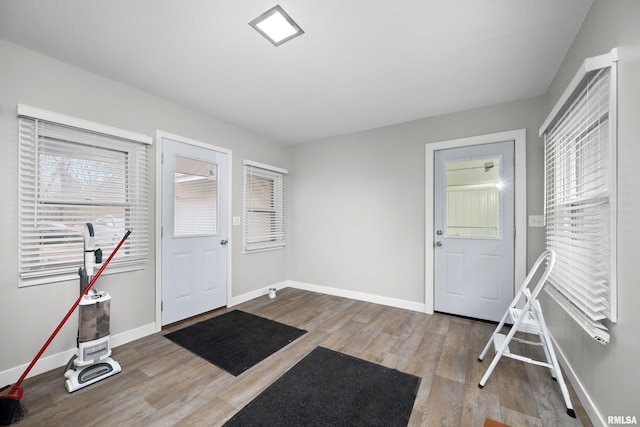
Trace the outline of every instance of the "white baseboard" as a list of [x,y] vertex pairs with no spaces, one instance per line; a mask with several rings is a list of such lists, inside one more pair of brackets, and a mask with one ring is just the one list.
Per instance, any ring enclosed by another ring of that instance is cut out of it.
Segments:
[[268,288],[276,288],[276,290],[280,290],[284,288],[288,287],[287,281],[271,285],[264,288],[249,292],[236,297],[233,297],[229,300],[228,307],[231,307],[251,300],[268,294]]
[[[69,360],[73,357],[76,352],[75,348],[55,354],[40,358],[27,376],[28,378],[65,366]],[[0,384],[4,385],[11,384],[15,384],[28,366],[30,362],[1,372],[0,373]],[[60,374],[61,381],[60,382],[62,388],[64,385],[64,379],[62,370],[61,369]]]
[[118,334],[112,335],[110,339],[112,348],[116,348],[117,347],[142,338],[150,335],[156,332],[155,323],[149,323],[149,324]]
[[567,360],[560,347],[553,336],[550,334],[558,361],[577,395],[589,418],[595,427],[607,427],[608,425],[590,397],[586,389]]
[[293,281],[286,281],[288,287],[315,292],[341,297],[384,305],[404,309],[425,313],[425,304],[404,300],[376,295],[330,287],[317,285]]
[[[68,362],[76,353],[76,347],[59,353],[40,358],[34,366],[27,377],[28,378],[59,368],[64,367]],[[147,336],[155,332],[155,324],[153,323],[119,334],[110,336],[111,347],[115,348],[119,346]],[[14,384],[31,362],[0,372],[0,385]],[[64,384],[63,371],[60,372],[61,384],[61,388]]]
[[279,290],[289,288],[287,287],[303,290],[368,302],[425,313],[425,304],[370,294],[317,285],[294,281],[287,280],[282,282],[269,286],[231,298],[228,307],[234,306],[268,294],[268,288],[275,288]]

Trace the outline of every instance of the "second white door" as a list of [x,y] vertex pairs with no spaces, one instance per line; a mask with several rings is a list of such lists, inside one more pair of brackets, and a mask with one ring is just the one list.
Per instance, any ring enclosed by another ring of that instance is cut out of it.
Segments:
[[227,181],[228,155],[221,152],[163,137],[161,142],[163,155],[162,170],[163,196],[162,209],[162,325],[168,324],[227,305]]
[[514,290],[514,141],[507,141],[445,150],[435,151],[434,180],[435,187],[434,222],[434,275],[435,283],[434,306],[436,311],[495,321],[499,321],[513,298]]

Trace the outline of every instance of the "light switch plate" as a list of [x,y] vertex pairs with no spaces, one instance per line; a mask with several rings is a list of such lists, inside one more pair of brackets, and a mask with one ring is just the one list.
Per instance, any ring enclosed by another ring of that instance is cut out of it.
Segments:
[[233,222],[232,222],[234,226],[242,225],[241,224],[241,218],[239,217],[233,217]]
[[529,215],[529,219],[528,223],[529,227],[544,227],[544,216],[542,215]]

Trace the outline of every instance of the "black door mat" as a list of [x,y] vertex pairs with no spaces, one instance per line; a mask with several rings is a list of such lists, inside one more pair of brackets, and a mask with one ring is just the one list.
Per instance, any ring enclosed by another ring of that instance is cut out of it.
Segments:
[[306,333],[307,331],[238,310],[235,310],[165,335],[165,337],[213,364],[236,376],[260,362]]
[[419,387],[421,378],[341,353],[321,347],[317,347],[236,414],[223,426],[407,426]]

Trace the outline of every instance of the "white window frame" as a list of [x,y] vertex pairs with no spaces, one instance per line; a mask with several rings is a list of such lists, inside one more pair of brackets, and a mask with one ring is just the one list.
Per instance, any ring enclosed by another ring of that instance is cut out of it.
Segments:
[[[42,133],[42,129],[48,127],[60,138],[58,145],[62,158],[69,158],[69,153],[73,153],[72,145],[77,144],[78,152],[84,152],[84,157],[94,146],[96,150],[113,150],[116,144],[124,159],[118,170],[123,171],[125,178],[120,177],[120,184],[125,186],[126,201],[120,204],[125,213],[124,224],[110,224],[118,235],[121,230],[132,229],[131,235],[111,263],[107,273],[144,269],[148,258],[149,235],[148,220],[149,179],[147,146],[152,143],[152,139],[144,135],[25,105],[19,104],[17,110],[19,133],[19,183],[18,254],[19,287],[29,286],[78,279],[78,268],[83,265],[82,240],[81,233],[85,222],[97,221],[88,212],[97,207],[95,217],[101,205],[87,200],[79,204],[73,201],[73,196],[56,208],[63,218],[66,204],[77,211],[82,211],[81,218],[67,219],[52,222],[38,218],[41,207],[51,203],[39,198],[40,188],[48,184],[41,181],[39,171],[39,148],[42,141],[53,138]],[[41,251],[45,237],[57,239],[63,238],[75,250],[65,251],[63,244],[48,248],[57,260],[49,264]],[[102,243],[103,261],[108,257],[119,241]],[[105,193],[110,186],[105,184]],[[111,235],[108,240],[116,239]]]
[[[285,177],[289,172],[284,169],[249,160],[244,160],[244,198],[243,245],[243,253],[251,253],[268,250],[282,249],[286,244],[285,225]],[[252,185],[252,176],[273,181],[273,191],[269,196],[271,200],[271,206],[265,210],[264,206],[253,208],[254,195]],[[273,219],[268,227],[264,226],[254,213],[262,214],[269,213],[273,215]]]
[[[610,53],[586,59],[573,79],[539,130],[539,135],[545,138],[545,217],[547,248],[555,250],[559,258],[544,290],[592,337],[603,344],[609,342],[610,336],[603,321],[617,322],[617,212],[617,49],[612,49]],[[582,181],[593,176],[602,185],[596,190],[585,190]],[[608,91],[593,92],[592,85],[601,83],[606,84],[608,79]],[[583,153],[586,142],[593,153]],[[588,168],[580,165],[587,160],[591,162]],[[596,157],[596,149],[603,154]]]

